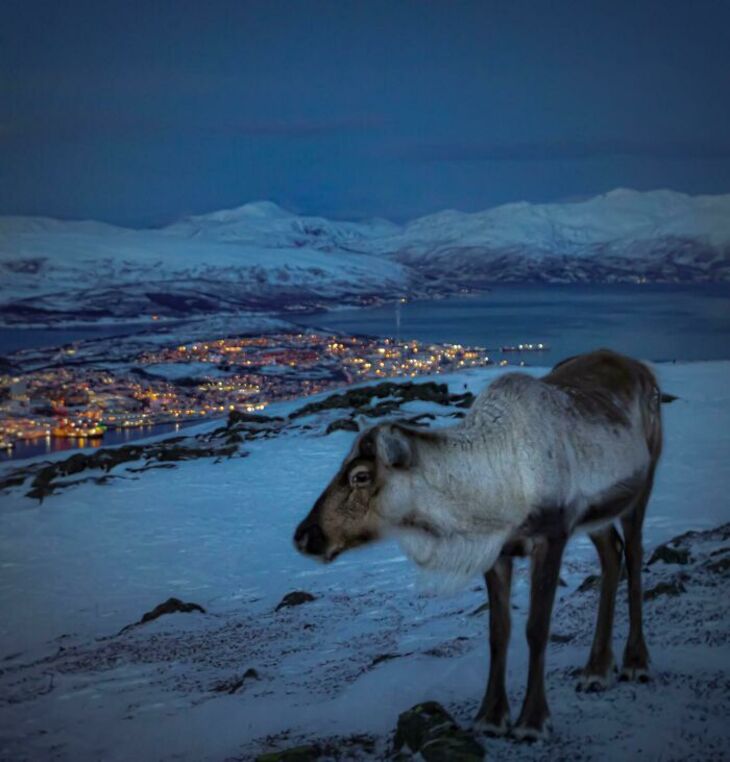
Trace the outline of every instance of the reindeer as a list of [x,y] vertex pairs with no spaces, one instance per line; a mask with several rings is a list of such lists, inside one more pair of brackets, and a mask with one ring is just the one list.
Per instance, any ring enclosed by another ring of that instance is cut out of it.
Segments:
[[[328,562],[347,550],[395,533],[407,555],[421,567],[462,577],[484,573],[489,602],[490,673],[476,722],[486,733],[530,740],[542,737],[550,728],[550,715],[544,687],[545,652],[561,560],[567,541],[576,530],[586,531],[596,548],[603,569],[595,637],[577,689],[602,690],[613,680],[612,632],[616,592],[624,553],[627,566],[630,628],[623,658],[622,679],[647,681],[649,657],[642,629],[642,525],[662,444],[659,386],[650,370],[641,363],[606,349],[564,360],[540,379],[519,372],[502,375],[478,395],[466,417],[455,426],[435,430],[419,429],[396,422],[380,423],[359,434],[338,472],[295,531],[294,542],[299,551]],[[510,633],[510,593],[514,555],[531,556],[531,593],[526,635],[530,652],[526,695],[517,723],[512,729],[505,683],[507,650]],[[623,540],[614,523],[619,520],[623,530]]]

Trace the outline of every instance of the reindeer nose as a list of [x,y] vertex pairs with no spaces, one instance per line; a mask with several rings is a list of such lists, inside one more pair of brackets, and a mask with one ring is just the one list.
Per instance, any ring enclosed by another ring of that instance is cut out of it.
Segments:
[[294,542],[300,552],[311,555],[320,556],[325,554],[327,543],[326,538],[319,524],[315,523],[306,524],[302,523],[297,529],[294,538]]

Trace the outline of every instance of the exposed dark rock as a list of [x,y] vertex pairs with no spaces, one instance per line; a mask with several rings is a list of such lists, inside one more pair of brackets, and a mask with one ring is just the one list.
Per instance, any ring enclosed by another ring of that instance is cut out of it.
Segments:
[[429,701],[417,705],[403,713],[399,717],[393,745],[395,753],[407,747],[414,753],[419,753],[426,762],[481,762],[484,757],[484,749],[474,737],[460,728],[448,712],[437,702]]
[[0,480],[0,491],[11,488],[17,486],[22,486],[28,476],[16,473],[3,480]]
[[184,602],[177,598],[172,597],[163,603],[158,605],[152,610],[144,614],[138,624],[146,623],[153,620],[163,615],[180,612],[185,613],[197,612],[206,613],[204,608],[198,604],[189,602]]
[[235,677],[231,679],[222,681],[214,685],[212,689],[213,691],[223,693],[233,694],[242,688],[247,680],[259,680],[260,678],[256,670],[250,667],[241,677]]
[[592,574],[586,577],[576,590],[576,592],[581,593],[591,590],[597,589],[600,585],[601,579],[600,575]]
[[[100,470],[108,473],[118,465],[143,459],[147,461],[144,467],[130,470],[143,471],[152,468],[151,462],[164,463],[208,457],[230,457],[238,452],[238,445],[230,442],[205,446],[198,445],[200,438],[175,437],[149,445],[130,445],[114,448],[102,448],[90,454],[78,453],[64,460],[41,466],[36,469],[28,469],[12,472],[8,480],[13,479],[13,486],[20,486],[30,474],[34,474],[27,496],[41,500],[58,490],[81,482],[77,481],[60,482],[59,478],[75,475],[87,470]],[[96,482],[102,484],[106,482],[101,476]]]
[[489,610],[490,607],[488,602],[485,602],[478,607],[469,614],[469,616],[476,616],[484,612]]
[[714,529],[705,531],[693,530],[688,531],[675,537],[667,543],[673,546],[677,546],[682,544],[687,540],[693,540],[701,537],[724,541],[730,539],[730,522],[718,526]]
[[458,726],[452,717],[438,702],[428,701],[416,705],[399,715],[394,742],[394,748],[397,752],[405,745],[414,752],[418,752],[426,742],[445,732],[458,730]]
[[708,562],[706,563],[704,568],[714,573],[724,574],[730,570],[730,554],[729,554]]
[[716,557],[721,555],[724,556],[730,554],[730,546],[727,546],[718,548],[710,553],[710,557]]
[[574,639],[575,635],[571,634],[551,633],[550,636],[550,641],[561,644],[570,642]]
[[685,565],[689,563],[691,559],[689,550],[682,548],[676,548],[666,544],[657,547],[648,561],[648,565],[652,565],[658,561],[662,561],[667,564],[678,564]]
[[358,408],[358,412],[362,415],[367,417],[374,418],[389,416],[399,410],[402,402],[395,400],[387,400],[370,407]]
[[643,596],[644,600],[648,601],[664,595],[669,596],[677,596],[687,591],[686,588],[681,579],[676,578],[668,582],[661,582],[652,588],[646,590]]
[[294,591],[285,595],[277,606],[275,611],[278,611],[283,608],[296,606],[316,600],[315,596],[305,591]]
[[307,762],[324,759],[330,760],[353,759],[376,759],[375,752],[376,745],[375,740],[372,736],[364,734],[355,734],[347,737],[332,737],[318,740],[314,743],[299,746],[284,750],[265,753],[256,757],[256,762]]
[[[344,392],[331,395],[323,400],[307,404],[290,414],[288,418],[293,419],[332,409],[351,408],[362,414],[372,416],[377,411],[378,416],[388,414],[405,402],[419,400],[448,405],[451,400],[447,385],[433,382],[413,383],[414,382],[397,383],[388,381],[374,385],[350,389]],[[375,399],[394,398],[386,403],[372,405]]]
[[469,638],[465,636],[457,636],[456,638],[428,649],[422,652],[425,655],[440,658],[448,658],[463,652],[464,649],[463,644],[469,641]]
[[351,418],[333,420],[326,428],[325,434],[329,434],[335,431],[342,430],[357,432],[359,429],[357,421],[356,421]]
[[475,395],[470,392],[466,392],[460,395],[452,395],[450,398],[450,404],[462,408],[470,408],[473,404],[475,397]]
[[229,412],[227,420],[227,427],[230,428],[236,424],[242,423],[247,424],[256,424],[273,425],[284,421],[282,417],[260,415],[234,410]]
[[280,751],[262,754],[256,757],[256,762],[315,762],[323,756],[323,749],[316,744],[310,744]]
[[369,666],[372,668],[384,662],[400,658],[403,658],[412,655],[413,652],[408,652],[406,653],[386,653],[380,654],[374,657]]
[[150,463],[140,467],[130,467],[126,470],[132,473],[139,473],[144,472],[149,470],[162,469],[174,469],[178,467],[173,463]]
[[420,756],[427,762],[483,762],[485,755],[484,748],[475,738],[464,730],[459,729],[453,732],[444,734],[437,738],[424,744],[420,750]]
[[162,462],[177,461],[195,459],[202,457],[224,456],[229,456],[233,454],[237,451],[237,445],[229,444],[222,447],[216,448],[206,448],[188,447],[180,445],[175,445],[171,447],[160,448],[154,455],[158,461]]
[[164,615],[175,613],[184,613],[199,612],[205,614],[205,609],[198,604],[189,602],[184,602],[177,598],[171,597],[166,601],[158,605],[153,609],[145,613],[138,622],[125,626],[118,634],[122,634],[130,629],[152,621]]
[[58,466],[59,471],[65,475],[72,475],[83,471],[90,466],[89,465],[91,458],[83,453],[77,453],[65,460],[60,462]]
[[406,423],[417,426],[420,425],[428,426],[429,424],[423,422],[428,421],[432,421],[436,420],[436,416],[431,413],[423,413],[416,416],[406,419],[405,420]]

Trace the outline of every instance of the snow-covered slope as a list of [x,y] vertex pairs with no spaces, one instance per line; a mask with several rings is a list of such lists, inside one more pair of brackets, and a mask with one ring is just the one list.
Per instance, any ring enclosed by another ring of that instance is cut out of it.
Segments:
[[[336,737],[337,759],[385,759],[398,713],[423,700],[438,699],[466,726],[474,716],[484,690],[488,666],[487,625],[482,581],[453,596],[429,595],[395,544],[387,542],[349,553],[326,567],[300,555],[292,548],[292,531],[337,469],[355,434],[341,429],[326,436],[327,423],[355,412],[334,408],[315,415],[272,423],[272,431],[248,436],[232,457],[121,463],[110,470],[72,471],[43,503],[23,495],[31,485],[7,487],[0,502],[0,758],[18,760],[252,760],[257,753]],[[730,737],[728,568],[730,538],[714,536],[689,538],[691,563],[681,565],[659,562],[646,566],[645,589],[657,592],[643,607],[654,678],[650,684],[619,683],[604,693],[576,693],[574,670],[583,666],[589,652],[598,600],[596,586],[580,584],[600,566],[587,537],[572,538],[563,564],[547,659],[547,685],[555,730],[539,747],[485,737],[487,759],[532,760],[726,759]],[[648,562],[652,547],[688,530],[708,530],[728,521],[726,464],[730,453],[730,362],[658,365],[661,388],[680,397],[664,407],[665,447],[645,525]],[[518,710],[526,684],[527,649],[523,633],[528,602],[529,563],[516,564],[512,601],[514,618],[507,683],[513,713]],[[207,613],[173,614],[120,633],[120,629],[171,596],[203,605]],[[492,368],[442,378],[455,393],[476,392],[504,371]],[[435,426],[452,424],[459,408],[409,401],[400,411],[406,416],[430,412]],[[622,582],[617,603],[614,650],[619,658],[628,630],[626,588]],[[276,611],[284,593],[307,590],[316,600]],[[270,408],[271,415],[285,415],[304,403],[295,400]],[[346,745],[354,733],[371,750]],[[2,480],[18,464],[0,467]]]
[[398,226],[386,220],[377,219],[361,222],[331,221],[321,217],[296,215],[271,202],[261,201],[247,204],[241,207],[188,217],[165,228],[164,232],[169,235],[268,248],[308,248],[324,251],[361,251],[370,239],[377,239],[392,235],[399,231]]
[[698,282],[730,280],[730,195],[693,197],[669,191],[640,192],[619,189],[587,201],[561,204],[510,204],[474,214],[445,211],[398,226],[383,220],[344,222],[293,214],[270,202],[256,202],[234,209],[189,217],[159,230],[132,230],[95,222],[64,222],[42,218],[0,217],[0,319],[7,322],[82,319],[122,319],[157,314],[174,316],[251,308],[260,309],[295,308],[361,302],[363,298],[444,293],[500,281],[589,282],[635,281]]
[[131,230],[93,222],[61,222],[44,218],[0,218],[0,314],[9,320],[121,319],[156,314],[173,316],[254,308],[273,309],[321,303],[354,301],[360,296],[378,293],[388,296],[407,290],[409,269],[385,258],[308,246],[302,238],[301,245],[257,231],[229,243],[226,235],[216,236],[220,221],[213,222],[207,233],[181,235],[184,223],[167,230]]
[[473,214],[447,211],[414,220],[396,234],[377,241],[377,249],[432,276],[463,280],[465,284],[477,278],[485,282],[531,280],[548,281],[619,281],[643,279],[651,281],[713,281],[730,279],[730,196],[691,196],[666,190],[646,192],[618,189],[586,201],[560,204],[509,204]]

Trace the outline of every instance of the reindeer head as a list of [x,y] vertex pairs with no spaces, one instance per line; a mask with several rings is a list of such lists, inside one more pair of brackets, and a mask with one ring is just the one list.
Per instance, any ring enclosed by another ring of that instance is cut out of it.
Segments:
[[294,536],[294,544],[303,553],[331,561],[343,551],[371,542],[379,538],[389,523],[382,511],[382,498],[395,471],[402,471],[411,465],[412,455],[411,445],[404,429],[396,424],[380,424],[360,434],[336,475],[315,503],[309,514],[299,525]]

